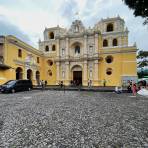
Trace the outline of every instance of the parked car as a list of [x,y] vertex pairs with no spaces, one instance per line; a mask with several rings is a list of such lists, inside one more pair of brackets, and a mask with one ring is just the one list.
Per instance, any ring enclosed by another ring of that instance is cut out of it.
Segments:
[[11,80],[5,83],[6,84],[1,85],[0,91],[3,92],[9,92],[14,93],[18,91],[24,91],[28,90],[29,91],[33,88],[32,81],[30,80]]

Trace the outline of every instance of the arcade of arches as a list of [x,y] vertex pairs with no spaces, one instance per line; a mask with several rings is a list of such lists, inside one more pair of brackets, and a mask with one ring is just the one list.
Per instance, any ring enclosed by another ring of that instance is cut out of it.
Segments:
[[[17,67],[15,71],[16,75],[16,80],[18,80],[23,79],[24,75],[25,75],[22,68],[21,67]],[[28,69],[26,73],[27,77],[27,79],[32,80],[33,80],[33,71],[30,69]],[[35,76],[37,84],[39,84],[40,80],[40,72],[38,71],[36,71]]]

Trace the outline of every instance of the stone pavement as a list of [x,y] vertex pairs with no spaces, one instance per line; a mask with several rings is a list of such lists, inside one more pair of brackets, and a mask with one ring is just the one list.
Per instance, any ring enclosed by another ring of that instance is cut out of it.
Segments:
[[124,93],[119,95],[111,92],[101,93],[103,92],[96,92],[66,91],[65,93],[62,91],[43,91],[35,90],[30,92],[22,92],[14,94],[0,94],[0,148],[70,148],[148,148],[148,98],[139,97],[134,97],[129,94]]

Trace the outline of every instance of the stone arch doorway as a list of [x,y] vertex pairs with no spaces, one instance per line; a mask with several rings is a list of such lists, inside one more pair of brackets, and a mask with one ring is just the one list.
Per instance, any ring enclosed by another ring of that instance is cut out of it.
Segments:
[[82,67],[78,65],[74,65],[76,66],[73,66],[71,72],[72,70],[72,73],[73,83],[77,85],[82,85]]
[[31,69],[28,69],[27,72],[27,79],[32,80],[33,77],[33,73]]
[[21,67],[18,67],[16,70],[16,80],[23,79],[23,71]]
[[40,83],[40,72],[38,71],[36,71],[36,81],[39,86]]

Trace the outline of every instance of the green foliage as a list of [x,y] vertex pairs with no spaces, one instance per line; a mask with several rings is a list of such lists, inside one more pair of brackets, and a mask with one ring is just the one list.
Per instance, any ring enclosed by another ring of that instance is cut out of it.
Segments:
[[141,68],[147,66],[148,66],[148,60],[143,60],[145,61],[142,61],[138,63],[138,67]]
[[144,72],[142,68],[146,66],[148,66],[148,51],[139,51],[138,55],[137,56],[137,60],[140,61],[136,64],[138,64],[138,68],[142,69],[140,70],[142,71],[138,72],[138,76],[139,78],[143,78],[144,76],[148,74],[145,70]]
[[137,59],[141,61],[138,62],[138,67],[141,68],[147,66],[148,66],[148,51],[139,51],[138,56],[137,54]]
[[148,51],[139,51],[137,58],[140,59],[148,58]]
[[122,0],[124,1],[126,5],[128,5],[129,8],[134,10],[134,14],[137,18],[137,16],[141,16],[141,17],[145,18],[145,20],[144,24],[148,24],[148,1],[146,0]]

